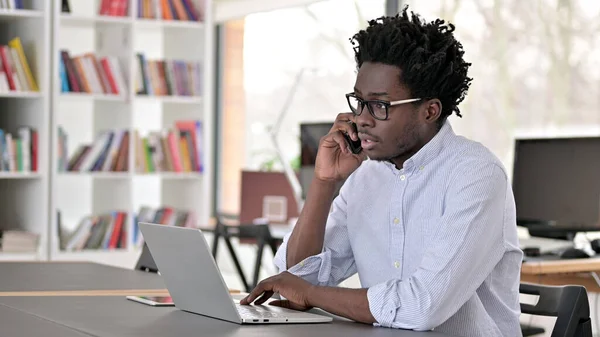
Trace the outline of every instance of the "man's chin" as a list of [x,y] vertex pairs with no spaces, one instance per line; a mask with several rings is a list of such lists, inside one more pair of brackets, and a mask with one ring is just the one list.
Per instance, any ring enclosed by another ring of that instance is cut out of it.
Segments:
[[369,159],[370,160],[382,162],[393,162],[394,158],[395,159],[399,157],[397,155],[393,155],[377,153],[367,152],[367,156]]
[[371,153],[367,152],[367,158],[368,156],[369,160],[378,161],[390,161],[392,158],[389,156],[387,156],[375,153]]

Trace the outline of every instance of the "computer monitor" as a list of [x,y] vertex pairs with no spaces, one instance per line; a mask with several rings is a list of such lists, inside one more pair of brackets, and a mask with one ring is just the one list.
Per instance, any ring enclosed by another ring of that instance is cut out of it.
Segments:
[[[316,158],[320,140],[323,136],[327,135],[333,126],[333,122],[319,122],[315,123],[300,123],[300,132],[301,154],[299,179],[302,190],[302,198],[306,199],[308,189],[313,178]],[[334,194],[337,196],[341,187],[342,183],[339,183]]]
[[301,159],[301,166],[314,166],[315,164],[316,156],[320,140],[323,136],[327,135],[334,124],[330,122],[326,123],[301,123],[300,126]]
[[551,221],[574,227],[600,227],[600,137],[582,137],[578,138],[520,139],[515,141],[515,154],[513,172],[513,188],[518,220],[532,220]]

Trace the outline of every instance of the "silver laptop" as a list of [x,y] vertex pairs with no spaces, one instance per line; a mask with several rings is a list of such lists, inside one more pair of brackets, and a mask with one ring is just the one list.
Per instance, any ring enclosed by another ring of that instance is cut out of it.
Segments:
[[198,229],[153,224],[140,222],[139,226],[144,239],[176,307],[182,310],[198,314],[241,324],[290,323],[320,323],[333,321],[331,317],[266,305],[240,305],[231,295],[213,258],[203,233]]

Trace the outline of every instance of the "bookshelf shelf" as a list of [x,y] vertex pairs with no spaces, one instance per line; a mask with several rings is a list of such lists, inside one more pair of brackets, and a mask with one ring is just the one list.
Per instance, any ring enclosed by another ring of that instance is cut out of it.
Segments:
[[4,252],[0,252],[0,261],[34,261],[39,260],[39,258],[38,254],[34,252],[28,253],[16,253]]
[[0,179],[38,179],[43,177],[43,175],[39,173],[35,172],[0,172]]
[[71,92],[66,93],[60,93],[60,97],[64,99],[79,100],[87,100],[102,101],[121,102],[125,102],[128,97],[120,95],[98,94],[82,93]]
[[40,10],[13,9],[0,9],[0,22],[4,22],[9,21],[25,19],[44,19],[44,12]]
[[0,98],[17,98],[34,99],[43,98],[44,96],[41,92],[23,91],[11,91],[9,92],[0,92]]
[[100,179],[129,179],[129,173],[127,172],[72,172],[66,171],[68,172],[60,172],[58,176],[69,177],[80,177]]
[[135,95],[136,100],[151,102],[173,103],[174,104],[200,104],[203,102],[202,97],[196,96],[162,96],[140,95]]
[[166,179],[176,179],[183,180],[200,179],[203,177],[202,173],[196,172],[159,172],[155,173],[136,173],[135,176],[138,177],[156,177]]
[[135,26],[141,28],[167,28],[190,29],[204,29],[204,23],[196,21],[170,20],[152,19],[136,18],[135,22]]
[[81,26],[102,25],[122,25],[124,26],[131,25],[133,21],[132,21],[130,17],[121,17],[109,16],[97,15],[91,16],[75,15],[71,15],[62,13],[60,17],[61,24],[71,26],[77,27]]

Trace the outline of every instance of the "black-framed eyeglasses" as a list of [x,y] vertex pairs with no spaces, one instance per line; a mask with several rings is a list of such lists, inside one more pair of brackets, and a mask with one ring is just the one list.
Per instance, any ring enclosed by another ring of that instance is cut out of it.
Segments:
[[421,98],[417,98],[394,101],[389,102],[381,100],[364,100],[358,97],[353,93],[347,93],[346,96],[349,106],[352,112],[355,116],[359,116],[362,112],[365,106],[367,107],[370,113],[375,119],[380,120],[388,120],[389,107],[404,104],[414,102],[421,100]]

